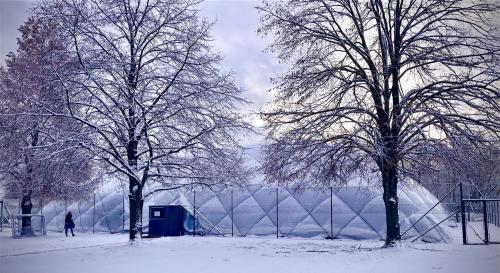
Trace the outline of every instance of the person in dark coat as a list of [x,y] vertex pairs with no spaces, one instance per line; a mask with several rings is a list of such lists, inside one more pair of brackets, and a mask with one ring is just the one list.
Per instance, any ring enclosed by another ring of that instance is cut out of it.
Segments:
[[73,228],[75,228],[75,225],[72,218],[72,214],[71,211],[69,211],[66,216],[65,219],[65,223],[64,227],[66,236],[68,236],[68,229],[72,230],[71,231],[72,236],[75,236],[73,232]]

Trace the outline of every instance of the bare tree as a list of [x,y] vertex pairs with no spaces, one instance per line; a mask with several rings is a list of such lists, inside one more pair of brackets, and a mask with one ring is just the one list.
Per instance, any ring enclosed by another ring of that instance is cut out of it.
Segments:
[[[418,165],[412,165],[411,176],[417,181],[439,197],[450,191],[451,188],[458,183],[462,183],[464,188],[464,194],[470,198],[492,198],[499,197],[500,193],[500,150],[496,147],[486,147],[473,145],[468,141],[463,141],[456,139],[453,146],[435,145],[429,145],[426,152],[422,157],[422,163]],[[457,197],[453,193],[451,197]]]
[[211,52],[209,30],[211,25],[198,17],[198,0],[106,1],[81,0],[73,1],[45,1],[41,6],[41,14],[56,21],[71,41],[71,53],[78,58],[82,73],[66,75],[59,73],[61,82],[65,85],[68,114],[52,111],[47,108],[45,114],[73,118],[92,130],[93,144],[86,147],[106,163],[110,171],[128,178],[130,211],[130,241],[134,241],[141,228],[144,186],[158,184],[168,188],[197,184],[207,186],[243,182],[247,174],[242,167],[242,151],[235,136],[248,126],[240,120],[236,107],[243,101],[240,97],[241,90],[234,85],[231,74],[223,73],[219,70],[220,56]]
[[[84,133],[81,126],[62,119],[28,114],[40,112],[39,103],[50,105],[51,109],[65,109],[56,78],[51,72],[53,66],[68,67],[68,59],[55,58],[57,52],[64,51],[63,41],[59,39],[57,29],[49,22],[36,17],[31,17],[19,29],[22,35],[18,40],[18,51],[8,54],[5,68],[0,68],[0,138],[0,169],[1,185],[8,194],[19,196],[21,200],[21,210],[23,214],[31,214],[33,197],[52,199],[74,199],[92,191],[95,184],[91,178],[92,172],[89,154],[79,148],[79,143],[85,141]],[[31,228],[31,217],[23,217],[21,235],[33,235]]]
[[386,246],[400,238],[397,189],[398,181],[411,164],[419,164],[425,146],[432,143],[441,143],[449,147],[457,137],[484,146],[498,145],[500,124],[499,105],[499,56],[500,44],[497,29],[492,18],[498,17],[499,6],[491,1],[459,0],[289,0],[285,1],[266,1],[258,8],[262,15],[260,32],[273,38],[269,49],[277,54],[280,59],[291,64],[288,72],[276,80],[277,97],[270,109],[263,115],[269,125],[271,143],[266,149],[266,173],[271,179],[325,183],[336,178],[345,171],[372,167],[378,169],[383,184],[387,227]]

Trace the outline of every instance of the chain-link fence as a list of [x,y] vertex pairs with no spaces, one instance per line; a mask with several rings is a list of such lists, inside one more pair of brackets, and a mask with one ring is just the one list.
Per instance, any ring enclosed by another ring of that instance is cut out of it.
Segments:
[[464,199],[464,229],[463,234],[464,243],[469,244],[488,244],[492,243],[496,244],[500,244],[500,199]]
[[[147,234],[149,218],[149,206],[158,205],[182,205],[193,217],[194,223],[185,226],[189,233],[212,235],[235,236],[309,237],[328,238],[383,239],[385,235],[385,207],[382,199],[381,190],[377,187],[359,186],[319,189],[315,188],[299,189],[288,187],[275,188],[259,185],[252,185],[244,188],[236,188],[217,191],[203,190],[160,191],[150,196],[145,200],[143,216],[143,229]],[[68,211],[72,212],[77,232],[107,232],[114,233],[127,231],[129,224],[128,199],[125,193],[118,192],[106,193],[100,192],[76,202],[52,202],[43,206],[40,212],[45,215],[47,230],[61,232],[64,228],[64,218]],[[402,231],[408,228],[418,219],[439,201],[421,186],[401,186],[399,193],[400,222]],[[418,236],[450,214],[442,205],[435,208],[405,234],[405,239]],[[426,234],[425,239],[429,241],[442,241],[448,238],[446,227],[440,227]]]
[[[143,215],[143,231],[148,233],[149,205],[181,205],[191,214],[184,227],[187,232],[194,235],[198,234],[232,236],[312,237],[327,238],[384,239],[385,233],[385,208],[380,187],[356,186],[298,189],[290,187],[273,188],[261,185],[252,185],[242,188],[234,188],[215,191],[204,189],[168,191],[159,191],[145,199]],[[403,238],[411,238],[426,233],[424,240],[433,241],[447,240],[450,229],[461,229],[461,213],[456,211],[461,209],[460,192],[456,185],[442,184],[428,190],[418,185],[401,185],[399,192],[399,208],[401,231],[406,231]],[[39,205],[33,208],[32,214],[44,214],[47,230],[59,232],[64,231],[64,217],[71,210],[77,232],[103,232],[116,233],[128,231],[129,222],[128,201],[127,193],[121,192],[98,192],[75,202],[53,202],[43,205],[43,200],[34,199],[33,203]],[[489,242],[500,241],[500,202],[486,203],[486,211],[482,202],[466,202],[464,206],[466,220],[467,242],[472,243],[485,242],[487,233]],[[477,191],[473,185],[463,184],[463,199],[470,199],[476,196]],[[17,202],[13,200],[3,205],[9,204],[13,213],[20,213],[19,208],[11,206]],[[485,214],[489,230],[485,233]]]

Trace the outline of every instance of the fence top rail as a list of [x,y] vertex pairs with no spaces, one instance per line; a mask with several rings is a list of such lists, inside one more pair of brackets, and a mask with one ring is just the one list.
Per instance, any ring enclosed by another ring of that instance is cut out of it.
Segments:
[[43,214],[14,214],[11,216],[16,217],[24,217],[39,216],[46,216]]
[[496,201],[500,202],[500,199],[493,199],[489,198],[491,199],[463,199],[463,201],[477,202],[488,201]]

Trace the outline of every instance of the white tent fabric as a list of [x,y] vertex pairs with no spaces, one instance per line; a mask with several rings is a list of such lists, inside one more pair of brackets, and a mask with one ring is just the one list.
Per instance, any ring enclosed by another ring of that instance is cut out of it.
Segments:
[[[385,235],[385,209],[379,187],[369,186],[348,186],[323,190],[313,189],[273,188],[260,185],[250,185],[242,189],[224,190],[216,192],[208,190],[186,191],[159,191],[145,200],[143,222],[147,231],[149,205],[182,205],[192,214],[196,210],[196,231],[208,234],[243,236],[315,237],[326,238],[383,239]],[[64,216],[67,211],[71,210],[78,232],[121,232],[128,228],[128,203],[125,193],[97,193],[92,197],[71,204],[51,203],[43,208],[43,212],[46,216],[47,230],[62,231],[64,224]],[[421,186],[399,186],[399,203],[401,231],[406,230],[438,201],[434,196]],[[449,214],[439,204],[405,235],[403,239],[415,237],[425,232]],[[442,224],[427,234],[422,238],[427,241],[445,241],[449,238],[447,228]],[[186,229],[193,231],[192,225]]]

